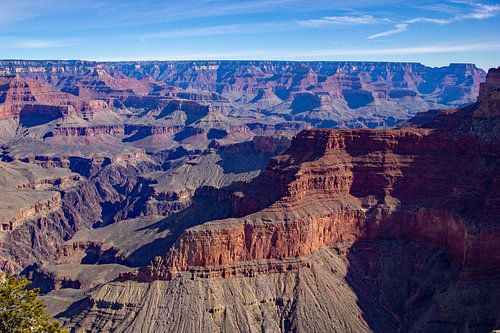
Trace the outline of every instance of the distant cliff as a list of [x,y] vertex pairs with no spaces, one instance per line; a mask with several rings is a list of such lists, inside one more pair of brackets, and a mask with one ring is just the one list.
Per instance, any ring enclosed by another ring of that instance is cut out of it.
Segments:
[[357,62],[298,62],[276,61],[227,61],[127,62],[47,61],[0,60],[0,75],[19,75],[46,81],[58,89],[79,96],[91,96],[95,98],[107,96],[154,95],[163,89],[161,85],[175,87],[168,92],[179,97],[207,101],[227,101],[226,107],[284,117],[287,120],[303,120],[322,127],[365,127],[392,126],[399,120],[407,118],[418,112],[430,109],[464,105],[475,101],[479,91],[479,84],[485,80],[485,72],[472,64],[452,64],[446,67],[434,68],[415,63]]

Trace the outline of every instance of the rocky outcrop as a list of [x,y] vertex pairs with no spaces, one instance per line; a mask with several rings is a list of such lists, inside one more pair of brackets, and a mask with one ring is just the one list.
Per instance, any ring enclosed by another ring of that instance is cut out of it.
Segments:
[[174,135],[179,132],[183,128],[180,126],[172,126],[150,125],[127,125],[125,128],[125,133],[128,134],[135,133],[133,134],[141,138],[147,136],[153,135],[154,136],[168,136],[170,137]]
[[[46,292],[52,290],[57,290],[66,288],[79,289],[81,288],[80,280],[65,276],[59,276],[53,272],[47,271],[37,267],[35,271],[30,274],[30,279],[36,284],[41,285],[43,282],[43,287],[39,289],[42,292]],[[44,281],[41,283],[38,281]]]
[[255,123],[250,123],[247,125],[251,130],[254,133],[259,136],[272,135],[277,135],[288,136],[297,134],[303,130],[313,128],[309,124],[302,122],[297,122],[292,121],[288,122],[283,122],[275,124]]
[[[120,98],[133,95],[142,96],[146,95],[153,90],[154,83],[150,79],[146,78],[142,80],[138,80],[134,78],[129,78],[118,72],[112,70],[110,71],[101,64],[86,68],[85,72],[75,76],[67,76],[58,82],[58,86],[64,91],[83,98],[100,98],[113,97]],[[110,72],[114,74],[112,76]]]
[[[497,118],[476,117],[480,103],[463,109],[431,113],[418,119],[419,127],[407,127],[395,130],[306,130],[297,135],[286,152],[272,159],[264,172],[247,184],[239,183],[221,189],[203,188],[196,192],[200,199],[212,199],[214,207],[230,202],[230,218],[205,222],[198,211],[199,222],[182,232],[175,225],[187,218],[188,211],[156,226],[160,230],[174,224],[163,241],[173,244],[168,252],[138,271],[122,273],[118,280],[97,289],[82,301],[83,309],[79,314],[62,313],[60,317],[72,328],[78,323],[88,328],[130,331],[144,326],[153,331],[175,329],[183,331],[223,329],[250,332],[257,328],[247,323],[257,323],[259,328],[287,331],[334,330],[339,327],[345,332],[376,331],[415,331],[438,332],[453,330],[490,331],[498,326],[497,294],[500,261],[498,241],[500,237],[498,177],[499,137]],[[182,325],[177,307],[203,319],[195,325]],[[106,319],[110,312],[119,317]],[[160,303],[163,311],[156,310]]]
[[104,135],[108,135],[116,137],[121,137],[125,135],[125,130],[123,125],[97,125],[99,126],[77,127],[59,127],[54,129],[48,136],[59,137],[81,137],[79,136],[88,137],[94,137]]
[[171,101],[171,98],[162,97],[156,96],[128,96],[122,102],[125,107],[140,108],[147,108],[151,109],[155,108],[162,109]]
[[[339,257],[329,261],[330,254],[325,254],[314,264],[308,261],[300,271],[293,269],[282,274],[269,274],[260,276],[259,282],[255,283],[255,278],[225,279],[215,282],[196,278],[192,279],[189,273],[185,279],[174,281],[155,281],[151,283],[114,282],[97,289],[87,298],[81,301],[83,311],[76,314],[72,320],[66,317],[67,313],[62,313],[59,317],[70,329],[77,326],[94,331],[107,330],[134,332],[141,329],[147,332],[164,331],[179,331],[183,332],[225,330],[237,332],[280,331],[311,331],[334,330],[339,327],[348,332],[368,332],[369,328],[360,314],[355,295],[349,288],[342,275],[345,271],[345,266]],[[101,320],[106,313],[112,313],[113,319]],[[306,297],[311,302],[309,306],[303,306],[301,302]],[[195,321],[185,321],[185,316],[200,318]],[[204,296],[200,297],[199,290],[205,290]],[[162,310],[157,312],[160,305]]]
[[490,69],[487,76],[486,82],[482,83],[480,93],[478,97],[478,102],[480,102],[480,108],[475,114],[476,117],[487,118],[494,118],[500,116],[500,67],[496,69]]
[[38,124],[37,118],[47,118],[41,120],[52,120],[69,116],[75,116],[79,113],[90,113],[98,110],[107,109],[109,106],[109,101],[104,100],[84,99],[78,98],[70,94],[55,90],[54,88],[40,80],[29,78],[23,78],[16,75],[0,77],[0,119],[5,119],[21,117],[21,121],[28,125],[33,124]]
[[[67,167],[80,176],[70,173],[73,180],[70,186],[66,187],[56,180],[51,192],[40,190],[41,191],[15,189],[11,197],[24,199],[24,195],[31,200],[42,195],[46,197],[46,193],[54,195],[47,199],[37,201],[33,206],[19,211],[20,215],[14,215],[14,220],[2,221],[3,230],[0,236],[0,252],[2,259],[0,263],[2,270],[11,273],[18,273],[24,270],[29,271],[32,264],[56,259],[62,251],[61,247],[64,241],[72,237],[77,231],[90,228],[98,224],[110,223],[114,218],[119,219],[118,208],[125,207],[123,215],[133,215],[139,213],[134,211],[134,198],[127,199],[127,194],[134,189],[141,169],[155,168],[153,162],[140,152],[132,152],[125,154],[120,154],[112,158],[97,156],[91,159],[87,159],[79,157],[69,157],[63,164],[68,163]],[[4,209],[6,202],[0,208],[1,217],[3,218]],[[11,199],[8,192],[2,191],[6,198]],[[21,183],[22,188],[32,183]],[[10,215],[13,207],[7,207]]]
[[17,189],[47,190],[52,189],[64,189],[68,188],[72,186],[79,180],[79,176],[74,174],[66,176],[60,176],[53,178],[48,178],[38,179],[31,181],[27,183],[19,184],[17,187]]
[[[139,70],[135,69],[130,73],[139,71],[150,75],[171,85],[203,90],[215,90],[224,94],[247,93],[257,97],[253,98],[254,102],[264,98],[272,99],[278,97],[282,100],[288,100],[287,93],[291,91],[317,90],[326,92],[332,96],[343,97],[353,93],[362,93],[364,88],[370,94],[379,99],[385,99],[392,93],[402,90],[405,86],[417,94],[428,94],[442,88],[443,95],[440,100],[456,101],[470,93],[474,96],[478,91],[478,81],[471,87],[461,79],[462,72],[468,72],[474,80],[484,77],[484,72],[479,71],[472,65],[452,64],[447,68],[431,69],[419,64],[408,64],[357,62],[326,62],[306,63],[260,61],[214,61],[212,62],[144,63]],[[464,82],[456,92],[446,92],[446,86],[439,88],[440,82]],[[392,83],[390,88],[384,87],[379,80]]]
[[[498,303],[494,291],[498,284],[495,280],[469,281],[457,280],[459,269],[440,249],[426,247],[420,243],[389,240],[361,241],[345,255],[346,248],[341,245],[332,249],[323,249],[306,258],[270,261],[265,263],[247,262],[235,267],[202,268],[182,273],[178,278],[168,281],[154,281],[147,283],[128,281],[115,281],[96,288],[77,304],[80,311],[64,311],[57,316],[71,329],[110,330],[122,332],[133,332],[141,329],[147,332],[164,331],[179,331],[183,332],[225,330],[238,332],[283,331],[309,332],[315,331],[370,332],[389,332],[421,330],[427,332],[443,332],[452,327],[457,330],[490,331],[497,326],[495,308]],[[186,316],[200,318],[196,321],[185,321]],[[221,278],[230,275],[239,278]]]
[[[496,71],[491,71],[481,90],[479,102],[460,109],[459,105],[472,102],[484,73],[470,64],[431,69],[417,64],[339,62],[146,62],[142,63],[36,62],[0,62],[1,73],[18,72],[18,77],[0,78],[0,112],[10,127],[2,136],[1,159],[6,165],[25,164],[38,170],[8,173],[2,169],[0,180],[8,182],[21,176],[27,181],[11,182],[1,201],[9,215],[18,197],[35,204],[19,206],[36,209],[0,233],[0,270],[13,273],[26,272],[42,287],[67,327],[86,330],[215,331],[446,331],[450,326],[459,331],[486,331],[496,328],[498,297],[489,291],[498,289],[500,191],[498,175],[499,137]],[[391,126],[415,112],[431,106],[437,108],[406,123],[404,128],[389,130],[321,130],[314,127]],[[58,205],[50,207],[46,193],[59,197]],[[439,109],[447,104],[458,107],[444,111]],[[201,318],[195,322],[185,321],[186,316]],[[53,177],[64,168],[66,177]],[[290,149],[288,138],[296,134]]]
[[204,192],[205,187],[209,198],[212,194],[219,195],[211,191],[212,188],[220,188],[235,182],[246,180],[256,177],[270,158],[285,150],[289,144],[289,138],[277,138],[269,137],[255,137],[249,141],[225,145],[216,140],[212,141],[208,149],[202,152],[198,157],[194,153],[192,157],[186,156],[189,161],[165,173],[159,173],[142,181],[141,192],[136,194],[144,198],[144,206],[141,210],[142,215],[156,215],[169,216],[188,207],[192,204],[191,200],[197,191]]
[[44,200],[37,201],[30,207],[25,207],[21,208],[14,213],[7,221],[2,221],[1,227],[1,231],[12,231],[16,229],[26,221],[29,220],[42,217],[57,209],[61,208],[61,196],[59,192],[53,192],[48,194],[49,198]]

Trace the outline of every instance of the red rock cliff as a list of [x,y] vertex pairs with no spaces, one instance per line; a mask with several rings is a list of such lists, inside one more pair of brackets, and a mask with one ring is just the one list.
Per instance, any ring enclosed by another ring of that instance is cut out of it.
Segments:
[[0,119],[6,119],[18,117],[23,114],[27,115],[38,114],[52,116],[55,118],[63,117],[78,112],[87,112],[109,108],[108,101],[100,100],[85,99],[55,90],[47,84],[39,80],[14,76],[8,76],[6,77],[0,77]]

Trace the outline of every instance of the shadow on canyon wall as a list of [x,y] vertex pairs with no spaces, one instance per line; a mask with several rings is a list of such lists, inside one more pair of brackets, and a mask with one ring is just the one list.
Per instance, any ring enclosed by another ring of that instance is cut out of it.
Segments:
[[[417,153],[400,167],[400,172],[392,175],[382,172],[390,161],[382,158],[380,166],[375,163],[368,170],[364,167],[353,167],[353,183],[349,193],[360,198],[370,195],[375,197],[378,204],[366,210],[366,224],[362,234],[348,250],[347,257],[349,264],[347,280],[358,297],[358,304],[363,312],[363,317],[374,332],[490,332],[496,328],[500,303],[499,297],[490,291],[500,287],[499,274],[494,259],[485,258],[483,246],[488,242],[488,235],[498,233],[499,208],[490,197],[498,197],[491,185],[498,182],[499,166],[495,158],[494,147],[479,141],[475,136],[457,136],[446,134],[432,134],[412,148]],[[399,200],[396,207],[389,208],[388,196]],[[405,150],[409,148],[402,145],[396,153],[401,156],[408,154]],[[352,156],[361,152],[351,151]],[[449,122],[444,124],[437,126],[450,126]],[[450,123],[455,126],[453,116]]]
[[[367,240],[356,241],[348,251],[349,269],[346,278],[358,299],[358,305],[363,312],[363,318],[374,332],[407,332],[415,329],[414,325],[417,320],[428,311],[435,301],[434,297],[458,280],[460,269],[458,264],[450,259],[442,250],[429,247],[422,243],[407,240],[381,239]],[[437,332],[445,332],[446,328]],[[445,323],[439,327],[446,327]]]

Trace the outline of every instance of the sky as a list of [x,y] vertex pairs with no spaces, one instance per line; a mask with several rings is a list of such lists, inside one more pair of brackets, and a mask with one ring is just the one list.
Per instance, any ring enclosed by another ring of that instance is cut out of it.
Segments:
[[431,66],[442,66],[459,62],[473,63],[485,69],[500,66],[500,1],[477,1],[459,0],[437,1],[358,0],[354,1],[286,0],[251,0],[247,1],[225,0],[122,0],[0,0],[0,59],[73,59],[107,61],[166,60],[210,60],[229,59],[258,60],[385,61],[418,62]]

